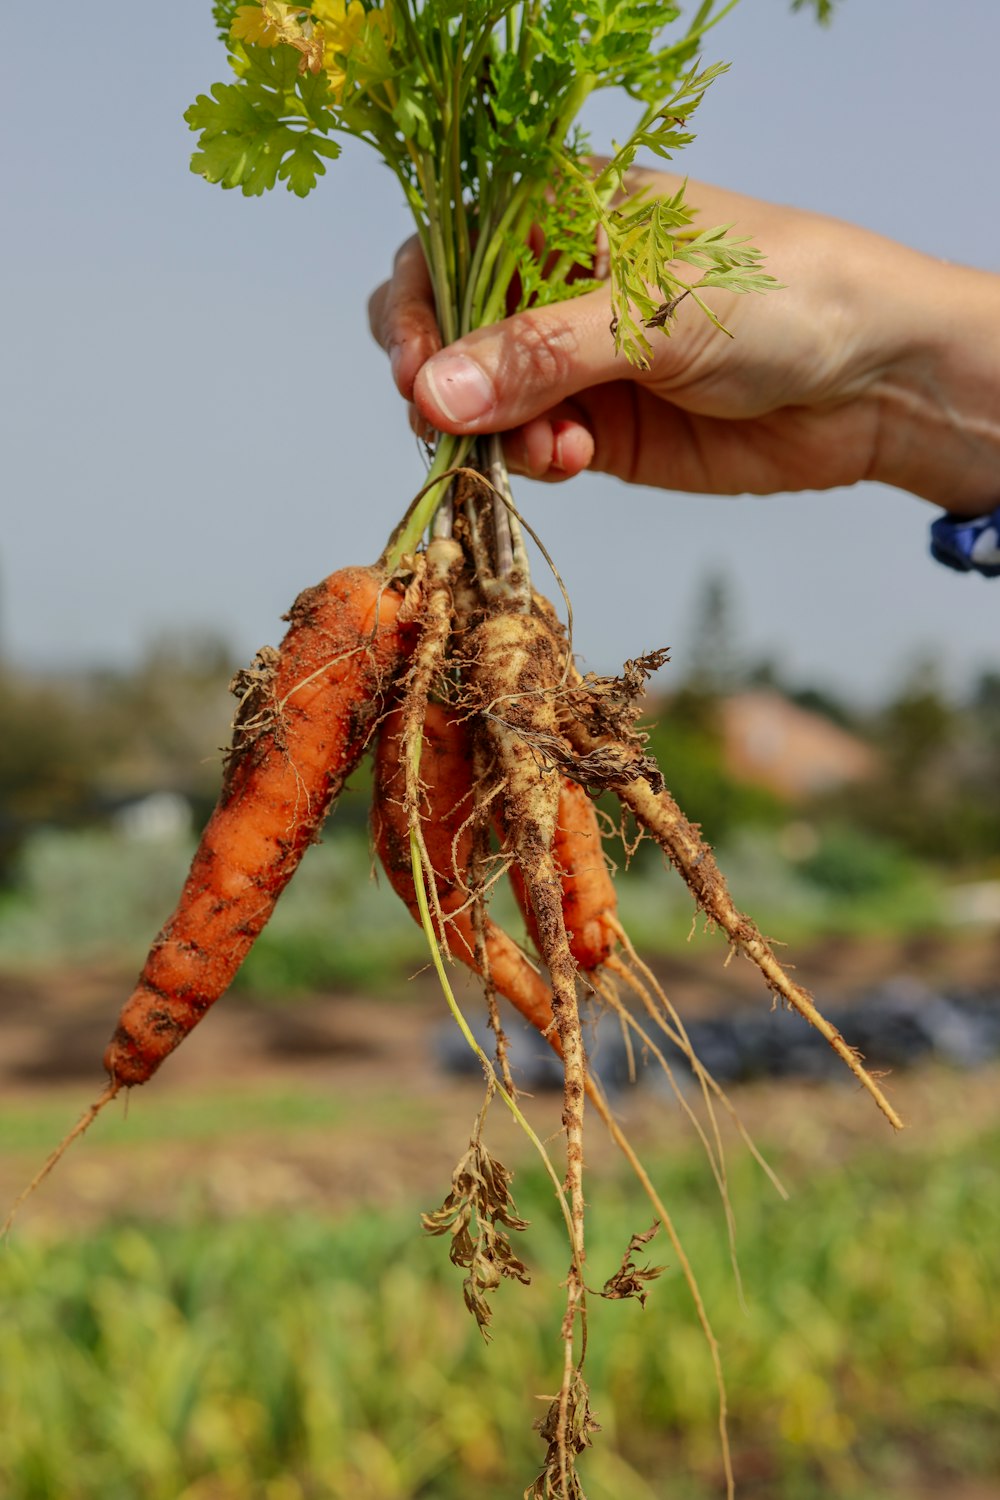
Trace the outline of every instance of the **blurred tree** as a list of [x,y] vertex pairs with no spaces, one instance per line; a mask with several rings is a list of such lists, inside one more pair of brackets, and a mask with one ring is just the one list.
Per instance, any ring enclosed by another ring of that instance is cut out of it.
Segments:
[[926,790],[931,779],[946,773],[946,752],[956,738],[959,726],[956,712],[945,697],[939,664],[932,659],[926,658],[917,662],[908,675],[897,697],[889,703],[882,717],[880,737],[891,775],[912,793],[920,785]]
[[703,581],[695,599],[690,639],[686,654],[682,683],[687,692],[705,697],[717,697],[733,690],[740,679],[741,671],[738,648],[736,644],[735,613],[731,581],[723,573],[711,573]]
[[180,791],[192,803],[198,822],[208,815],[219,791],[220,747],[228,741],[233,702],[226,689],[232,673],[230,652],[216,636],[187,636],[156,641],[133,671],[38,678],[0,668],[0,717],[5,729],[0,741],[0,879],[9,880],[18,849],[34,828],[44,824],[64,826],[101,821],[122,802],[160,790]]
[[69,685],[31,680],[7,668],[0,668],[0,719],[4,730],[0,738],[0,881],[7,880],[18,848],[31,827],[43,823],[64,823],[76,820],[86,802],[99,762],[99,750],[85,709]]
[[970,700],[970,710],[982,735],[1000,746],[1000,671],[987,670],[980,673],[973,685]]
[[731,586],[723,574],[711,574],[704,579],[696,596],[688,645],[681,658],[679,684],[669,701],[670,755],[675,762],[682,753],[681,738],[686,741],[691,773],[700,763],[709,777],[708,765],[721,766],[721,736],[718,709],[719,698],[733,689],[736,673]]
[[970,866],[1000,859],[1000,780],[997,763],[1000,752],[1000,674],[983,672],[965,706],[949,701],[938,664],[926,659],[914,664],[896,695],[870,723],[870,735],[883,753],[883,769],[868,785],[825,799],[819,811],[896,842],[914,854],[956,866]]
[[125,674],[107,675],[101,680],[108,755],[103,777],[107,796],[139,795],[153,788],[169,788],[183,793],[191,799],[200,817],[207,814],[217,797],[222,746],[228,743],[235,702],[227,691],[233,670],[233,656],[226,643],[214,634],[189,633],[160,637],[149,646],[136,668]]

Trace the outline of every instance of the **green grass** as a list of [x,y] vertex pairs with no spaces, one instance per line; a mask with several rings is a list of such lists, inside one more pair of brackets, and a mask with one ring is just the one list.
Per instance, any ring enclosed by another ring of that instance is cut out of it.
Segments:
[[[15,1239],[0,1257],[0,1482],[5,1500],[486,1500],[514,1500],[534,1473],[541,1447],[530,1425],[558,1377],[558,1326],[566,1248],[545,1180],[524,1171],[515,1183],[518,1207],[533,1223],[519,1245],[535,1276],[530,1289],[504,1285],[496,1300],[495,1339],[484,1347],[461,1303],[460,1274],[448,1264],[444,1243],[421,1236],[415,1214],[356,1214],[340,1224],[301,1217],[150,1224],[122,1222],[50,1243]],[[1000,1180],[1000,1137],[992,1131],[969,1142],[856,1158],[795,1183],[790,1205],[770,1196],[750,1162],[738,1162],[732,1175],[749,1312],[739,1310],[707,1170],[697,1156],[674,1157],[659,1173],[695,1264],[723,1347],[742,1495],[778,1500],[869,1500],[949,1489],[958,1475],[994,1475],[1000,1467]],[[649,1256],[668,1265],[646,1305],[592,1300],[589,1370],[595,1409],[604,1429],[582,1467],[589,1500],[702,1500],[721,1494],[710,1363],[669,1248],[655,1240]],[[623,1179],[592,1183],[589,1279],[596,1286],[616,1267],[630,1233],[649,1221],[635,1188]]]
[[[174,904],[194,846],[184,839],[137,843],[112,832],[46,830],[34,835],[23,854],[18,887],[2,897],[0,913],[0,965],[16,971],[103,958],[139,967],[153,936]],[[383,989],[426,960],[424,936],[386,885],[371,878],[371,857],[365,832],[333,821],[322,844],[310,850],[234,983],[237,988],[272,1001],[326,988]],[[825,933],[884,934],[926,931],[940,923],[943,907],[941,879],[893,849],[854,830],[834,827],[822,832],[814,856],[802,862],[783,854],[780,830],[750,828],[734,832],[717,856],[737,902],[751,914],[762,929],[798,943]],[[686,946],[695,906],[681,878],[651,848],[643,850],[619,885],[621,915],[635,942],[647,954],[676,952]],[[493,916],[520,940],[525,926],[506,887],[497,889]]]
[[[355,1111],[348,1101],[317,1090],[280,1087],[270,1089],[258,1087],[227,1088],[223,1093],[144,1098],[140,1106],[129,1110],[117,1103],[103,1112],[90,1138],[103,1146],[128,1148],[157,1142],[218,1141],[224,1132],[227,1139],[246,1134],[290,1133],[300,1129],[335,1128],[350,1122]],[[20,1103],[15,1106],[0,1104],[0,1154],[48,1151],[82,1111],[79,1091],[66,1092],[64,1103]],[[407,1101],[396,1103],[395,1115],[405,1122]]]
[[[31,838],[22,856],[16,889],[4,896],[0,924],[0,965],[16,971],[103,958],[139,967],[155,934],[175,904],[194,849],[193,840],[182,838],[137,842],[112,831],[44,831]],[[378,988],[424,960],[426,949],[421,931],[386,886],[371,878],[371,857],[365,832],[332,822],[324,842],[308,850],[294,880],[236,979],[236,988],[273,998],[327,987]]]

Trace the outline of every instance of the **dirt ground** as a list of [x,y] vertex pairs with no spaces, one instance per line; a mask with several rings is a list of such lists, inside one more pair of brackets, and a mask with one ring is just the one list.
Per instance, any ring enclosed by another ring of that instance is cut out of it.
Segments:
[[[137,1122],[135,1142],[119,1129],[102,1137],[103,1120],[72,1149],[23,1214],[23,1230],[43,1232],[93,1222],[121,1209],[164,1216],[193,1205],[221,1214],[412,1205],[415,1197],[440,1198],[482,1099],[482,1084],[473,1073],[459,1078],[442,1070],[439,1052],[447,1015],[432,974],[404,979],[386,996],[330,994],[282,1005],[262,1004],[236,992],[223,1000],[151,1083],[108,1111]],[[0,1144],[0,1201],[9,1202],[39,1164],[64,1122],[67,1128],[104,1085],[99,1058],[132,977],[108,967],[37,975],[0,975],[0,1094],[8,1117],[42,1111],[53,1138],[26,1143],[22,1134]],[[803,1166],[881,1144],[902,1152],[962,1136],[1000,1119],[1000,1065],[968,1072],[932,1065],[896,1074],[888,1088],[909,1128],[897,1138],[848,1076],[838,1083],[762,1081],[733,1089],[733,1101],[755,1138],[775,1140]],[[907,943],[831,940],[795,955],[796,973],[822,1003],[859,1002],[867,989],[892,977],[976,988],[995,984],[1000,957],[1000,932],[946,940],[937,936]],[[770,1004],[754,969],[741,960],[726,965],[724,944],[705,936],[658,971],[684,1018]],[[663,1089],[645,1086],[619,1094],[614,1105],[640,1151],[689,1144],[690,1130]],[[512,1165],[525,1158],[524,1141],[499,1106],[491,1115],[491,1144]],[[559,1101],[547,1092],[530,1101],[529,1116],[558,1159]],[[588,1135],[588,1167],[599,1172],[615,1155],[594,1120]],[[476,997],[459,982],[461,1002],[473,1011]],[[314,1118],[300,1105],[317,1100]]]

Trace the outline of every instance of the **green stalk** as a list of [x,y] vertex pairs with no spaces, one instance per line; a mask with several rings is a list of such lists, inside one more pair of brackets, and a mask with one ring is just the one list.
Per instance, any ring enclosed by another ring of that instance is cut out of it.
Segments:
[[475,324],[473,320],[475,299],[479,288],[483,264],[490,245],[495,240],[494,215],[491,201],[492,193],[479,203],[478,235],[470,264],[460,315],[460,334],[463,335],[471,331]]
[[428,264],[435,295],[437,318],[445,344],[452,343],[457,335],[452,273],[445,231],[440,212],[440,186],[437,182],[435,194],[425,193],[430,253]]
[[[467,278],[470,250],[468,221],[463,191],[461,157],[461,134],[463,101],[462,72],[456,69],[454,76],[452,96],[452,109],[453,115],[449,135],[450,157],[450,190],[454,206],[455,262],[454,305],[457,323]],[[466,20],[463,12],[459,52],[464,50],[465,28]]]
[[398,567],[403,557],[415,553],[436,512],[447,495],[448,481],[454,470],[465,463],[475,441],[475,437],[440,434],[427,481],[389,541],[380,561],[391,573]]
[[[534,180],[523,176],[513,194],[494,238],[495,247],[491,249],[481,280],[490,279],[486,303],[481,305],[479,321],[488,325],[504,315],[508,290],[517,266],[517,247],[526,241],[534,215],[533,192]],[[567,92],[563,107],[550,130],[548,139],[558,150],[597,82],[596,75],[588,73],[581,75]]]
[[422,65],[423,75],[431,90],[440,108],[444,102],[444,91],[433,69],[410,10],[409,0],[400,0],[399,11],[403,19],[408,44],[412,47]]
[[520,66],[526,68],[531,56],[530,36],[531,28],[536,25],[541,7],[541,0],[526,0],[522,7],[521,26],[518,44],[518,55]]
[[[467,322],[470,329],[496,320],[501,314],[515,263],[510,251],[504,252],[505,242],[517,225],[533,185],[530,179],[522,178],[513,189],[510,197],[499,219],[493,226],[471,296],[467,303]],[[496,302],[495,289],[499,283],[494,276],[494,269],[502,252],[508,265],[506,279],[502,283],[500,302],[501,311],[490,317],[488,312]]]

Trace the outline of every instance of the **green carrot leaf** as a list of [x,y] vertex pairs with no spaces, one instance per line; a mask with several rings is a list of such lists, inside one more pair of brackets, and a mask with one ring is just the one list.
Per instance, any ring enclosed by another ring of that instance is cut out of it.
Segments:
[[427,152],[433,149],[434,137],[425,101],[415,92],[404,89],[392,113],[392,119],[404,140],[413,142]]
[[250,46],[238,49],[233,59],[239,77],[236,83],[213,85],[209,95],[200,95],[183,116],[191,129],[199,133],[199,145],[191,160],[191,171],[226,188],[240,188],[245,196],[257,196],[273,188],[280,179],[299,197],[308,193],[325,170],[324,160],[340,155],[340,147],[320,134],[338,124],[331,106],[329,84],[324,75],[299,74],[296,52],[285,48],[267,49]]
[[224,42],[228,41],[232,24],[236,11],[241,5],[246,4],[248,0],[213,0],[212,9],[213,22],[219,38]]
[[293,144],[284,154],[278,174],[279,178],[287,183],[289,190],[303,198],[314,188],[319,177],[326,173],[323,158],[334,160],[342,153],[339,144],[314,133],[297,133]]

